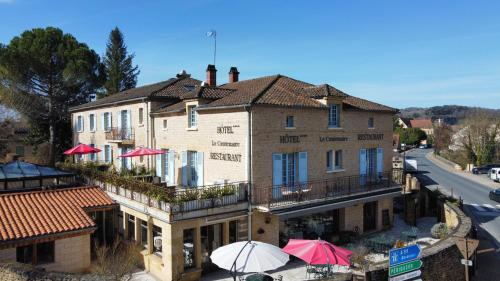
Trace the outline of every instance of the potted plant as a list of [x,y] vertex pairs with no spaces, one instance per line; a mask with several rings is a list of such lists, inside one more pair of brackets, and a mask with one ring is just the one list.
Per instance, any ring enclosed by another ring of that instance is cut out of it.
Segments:
[[238,200],[237,190],[236,185],[226,185],[219,189],[220,198],[221,196],[222,200],[222,203],[225,205],[232,204],[236,204]]
[[181,203],[183,212],[184,211],[188,211],[196,209],[199,197],[199,191],[196,189],[186,189],[180,194],[179,199]]
[[219,193],[217,187],[213,186],[211,187],[209,187],[202,190],[200,197],[203,201],[203,206],[204,208],[208,208],[212,207],[213,201],[213,199],[218,197],[219,195]]

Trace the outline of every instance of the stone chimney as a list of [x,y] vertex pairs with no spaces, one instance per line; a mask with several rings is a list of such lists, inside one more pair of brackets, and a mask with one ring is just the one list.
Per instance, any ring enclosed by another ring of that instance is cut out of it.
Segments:
[[239,73],[236,67],[231,67],[229,73],[229,83],[238,82],[239,80]]
[[216,85],[216,75],[217,69],[216,71],[215,65],[210,64],[207,66],[206,73],[206,83],[208,86],[215,87]]

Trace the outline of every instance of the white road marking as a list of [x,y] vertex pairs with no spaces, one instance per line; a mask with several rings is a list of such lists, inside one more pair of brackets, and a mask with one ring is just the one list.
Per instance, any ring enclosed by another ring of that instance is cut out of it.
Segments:
[[487,209],[483,207],[478,205],[478,204],[471,203],[470,205],[476,209],[476,210],[481,212],[488,211]]

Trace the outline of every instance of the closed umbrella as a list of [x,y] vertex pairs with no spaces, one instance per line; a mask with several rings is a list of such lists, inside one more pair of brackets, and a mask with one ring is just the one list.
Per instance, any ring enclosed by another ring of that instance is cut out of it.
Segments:
[[97,148],[89,146],[90,145],[82,144],[81,143],[76,146],[68,150],[64,151],[64,154],[67,155],[83,154],[96,153],[101,152],[101,150]]
[[326,241],[318,239],[314,240],[290,239],[287,245],[283,249],[283,251],[291,255],[293,255],[303,260],[307,263],[313,265],[332,265],[336,264],[346,266],[350,266],[350,257],[353,253],[351,251],[338,247]]
[[236,273],[263,272],[275,269],[285,265],[289,259],[289,255],[285,253],[279,248],[270,244],[256,241],[245,241],[241,242],[236,242],[216,249],[210,256],[212,262],[221,268],[228,270],[233,274],[234,280],[236,280]]

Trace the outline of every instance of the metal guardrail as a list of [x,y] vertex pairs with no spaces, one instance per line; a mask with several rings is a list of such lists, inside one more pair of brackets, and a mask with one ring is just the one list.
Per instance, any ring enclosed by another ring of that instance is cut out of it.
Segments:
[[106,140],[111,140],[128,141],[132,141],[135,139],[134,130],[133,128],[127,128],[111,127],[113,128],[109,128],[109,130],[105,132],[105,136]]
[[289,206],[316,200],[334,199],[340,197],[387,189],[395,186],[404,184],[405,178],[402,171],[391,171],[384,172],[372,177],[362,176],[361,175],[340,177],[326,180],[313,181],[287,186],[262,186],[264,187],[253,186],[252,193],[252,204],[259,205],[265,206],[270,209]]

